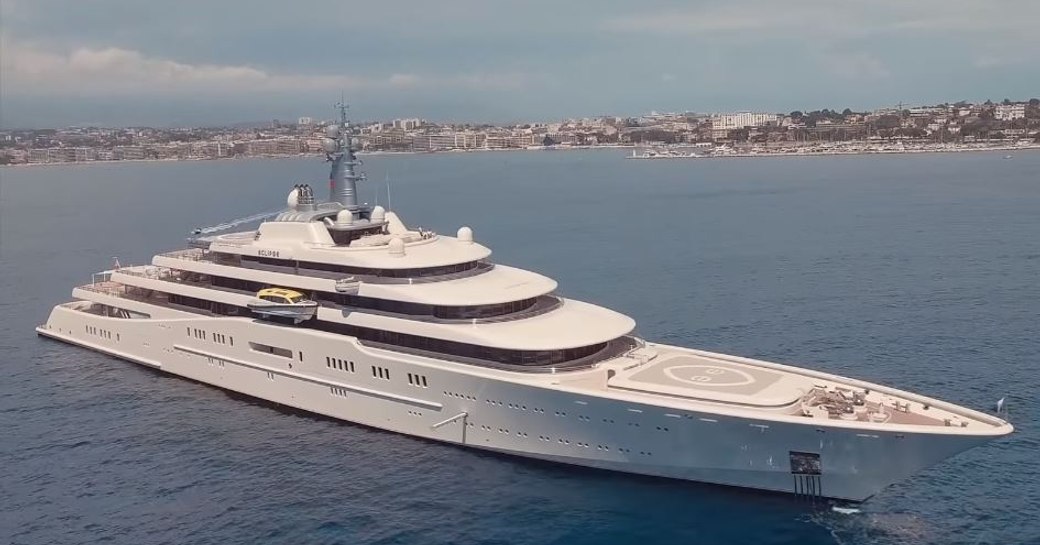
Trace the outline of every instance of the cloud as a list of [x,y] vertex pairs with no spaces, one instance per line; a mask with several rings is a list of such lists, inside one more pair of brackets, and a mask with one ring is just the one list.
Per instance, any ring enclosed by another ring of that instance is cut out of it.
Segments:
[[508,73],[423,76],[409,73],[395,73],[388,76],[367,76],[328,74],[298,74],[276,73],[248,65],[194,64],[148,56],[138,51],[114,47],[95,48],[81,47],[66,53],[49,52],[26,44],[4,40],[0,47],[0,68],[4,75],[2,84],[7,94],[62,95],[73,89],[80,95],[137,95],[144,93],[163,95],[197,93],[212,95],[239,93],[255,93],[356,90],[398,90],[422,87],[484,89],[516,88],[526,85],[535,78],[527,74]]
[[823,56],[823,63],[830,73],[849,80],[873,80],[887,78],[892,74],[885,64],[869,53],[858,52],[856,53],[831,53]]
[[947,0],[917,0],[910,2],[899,0],[850,0],[838,2],[831,0],[736,0],[728,2],[701,2],[677,9],[650,10],[644,7],[638,12],[605,18],[600,25],[601,30],[634,33],[709,34],[719,35],[730,34],[745,40],[761,38],[765,35],[804,32],[813,37],[854,37],[890,32],[988,32],[1007,31],[1027,33],[1035,32],[1035,22],[1040,16],[1040,3],[1030,0],[1013,0],[1001,2],[972,0],[952,3]]
[[603,22],[602,28],[609,31],[630,32],[678,33],[701,33],[755,30],[775,25],[777,21],[765,14],[745,13],[727,8],[719,9],[695,9],[660,13],[646,13],[610,18]]
[[1040,15],[1039,0],[672,0],[559,2],[551,0],[509,3],[456,0],[412,3],[406,10],[396,3],[353,3],[340,0],[308,0],[307,10],[279,0],[180,0],[171,3],[125,0],[0,0],[1,123],[30,125],[111,119],[124,123],[213,122],[295,115],[344,92],[369,115],[389,117],[408,115],[469,121],[539,119],[612,113],[635,115],[654,106],[666,109],[721,110],[814,108],[839,101],[858,108],[905,99],[940,101],[953,97],[1028,96],[1040,85],[1040,72],[1028,68],[1040,62],[1040,34],[1034,30]]

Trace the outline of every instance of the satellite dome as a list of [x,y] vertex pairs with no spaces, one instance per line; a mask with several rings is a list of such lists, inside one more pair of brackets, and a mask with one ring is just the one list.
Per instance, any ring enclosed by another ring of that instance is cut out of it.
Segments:
[[390,255],[398,257],[403,257],[405,254],[405,244],[403,240],[398,237],[393,237],[389,242],[389,251]]
[[287,205],[289,209],[296,209],[299,199],[299,193],[300,191],[299,187],[294,187],[289,193],[287,199]]
[[322,149],[328,153],[336,152],[339,146],[337,141],[331,138],[322,138]]
[[354,220],[353,213],[349,210],[344,209],[339,211],[336,216],[335,223],[338,226],[345,226],[352,225]]
[[330,139],[334,139],[339,137],[340,133],[340,127],[334,124],[326,127],[325,133]]
[[381,206],[377,205],[372,209],[370,217],[370,221],[373,223],[383,223],[386,219],[386,213],[385,209]]
[[473,232],[471,228],[467,226],[463,226],[458,229],[457,235],[457,239],[462,242],[469,243],[473,243],[474,241]]

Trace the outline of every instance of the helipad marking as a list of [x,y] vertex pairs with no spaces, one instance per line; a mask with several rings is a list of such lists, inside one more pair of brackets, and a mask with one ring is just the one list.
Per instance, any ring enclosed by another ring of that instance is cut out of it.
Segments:
[[[740,386],[755,383],[755,378],[747,372],[737,369],[707,365],[679,365],[665,368],[662,372],[671,379],[696,385],[702,387],[727,387]],[[686,374],[687,376],[679,376],[676,372],[688,369],[694,369],[702,371]]]

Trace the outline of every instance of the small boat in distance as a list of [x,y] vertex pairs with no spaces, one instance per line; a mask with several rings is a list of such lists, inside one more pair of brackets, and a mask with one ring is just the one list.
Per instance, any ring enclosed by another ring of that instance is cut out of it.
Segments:
[[304,294],[294,290],[283,288],[268,288],[258,291],[255,299],[247,303],[248,308],[260,316],[291,319],[295,325],[315,317],[318,307],[318,302],[306,298]]
[[627,158],[634,159],[679,159],[702,158],[709,157],[710,149],[707,152],[687,151],[676,149],[652,149],[647,149],[640,153],[633,149],[631,155]]

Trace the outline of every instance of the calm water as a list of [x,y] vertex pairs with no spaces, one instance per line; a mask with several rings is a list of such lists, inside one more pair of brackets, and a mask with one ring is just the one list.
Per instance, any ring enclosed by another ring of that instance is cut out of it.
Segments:
[[326,165],[315,159],[59,166],[0,170],[0,543],[504,543],[886,543],[1040,543],[1040,191],[1040,153],[941,155],[627,162],[617,150],[374,157],[365,160],[371,182],[360,191],[371,202],[389,172],[394,206],[408,222],[450,234],[467,223],[501,262],[530,268],[559,279],[562,294],[605,304],[635,317],[649,339],[787,362],[886,383],[984,409],[1006,394],[1017,433],[1008,439],[967,452],[875,497],[852,516],[810,508],[787,497],[536,463],[427,442],[281,409],[35,336],[33,328],[80,283],[118,256],[123,264],[146,262],[157,251],[177,248],[191,228],[279,207],[293,182],[310,181],[323,191]]

